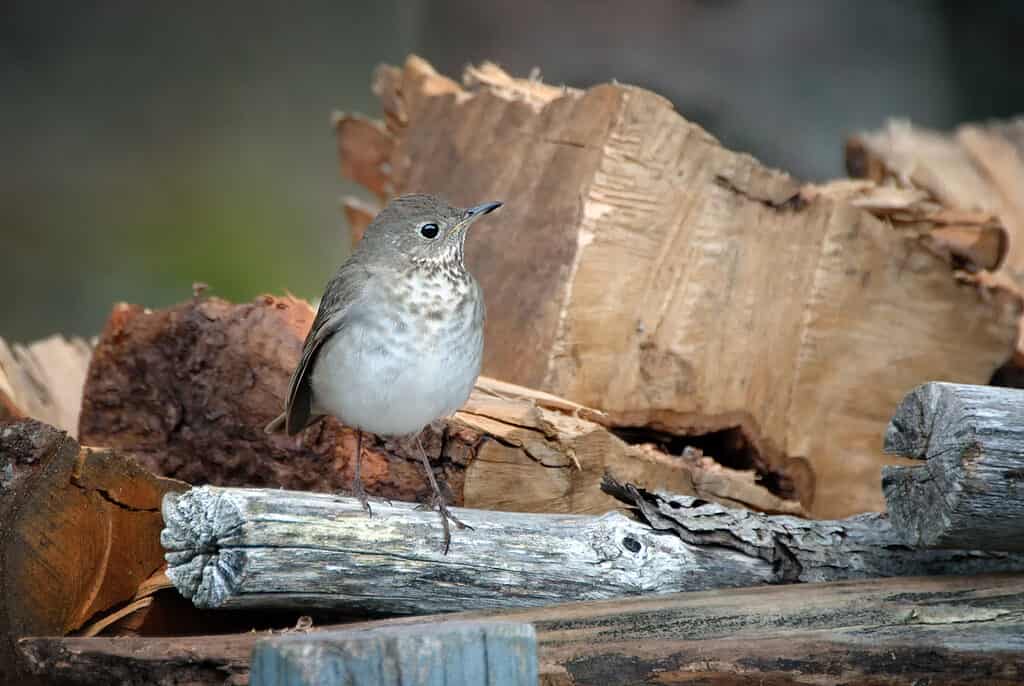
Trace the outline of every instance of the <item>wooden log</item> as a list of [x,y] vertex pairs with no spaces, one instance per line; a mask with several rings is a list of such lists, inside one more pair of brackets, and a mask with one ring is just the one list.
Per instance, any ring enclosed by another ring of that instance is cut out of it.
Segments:
[[63,635],[82,626],[95,615],[132,599],[141,584],[165,563],[158,538],[163,525],[159,510],[161,498],[167,492],[187,488],[184,484],[152,476],[127,457],[108,450],[82,448],[64,432],[34,420],[0,424],[0,634],[0,683],[17,683],[18,666],[13,662],[13,642],[20,636],[39,634]]
[[[813,684],[819,686],[851,684],[892,685],[945,684],[1007,686],[1024,681],[1024,575],[876,579],[805,586],[766,586],[722,592],[703,592],[561,605],[499,613],[478,613],[390,620],[359,626],[366,628],[428,622],[435,624],[485,617],[533,624],[537,632],[541,683],[547,686],[573,686],[629,683],[745,685]],[[84,639],[41,637],[20,641],[35,672],[68,683],[92,685],[100,674],[112,683],[212,685],[247,683],[251,649],[264,635],[249,632],[222,636]]]
[[[116,307],[96,347],[85,388],[81,419],[82,441],[114,447],[134,456],[152,472],[195,483],[235,486],[267,486],[333,492],[348,490],[354,465],[355,434],[331,418],[295,437],[265,434],[262,427],[280,412],[290,377],[314,313],[305,301],[267,296],[239,306],[214,298],[197,298],[168,309],[151,311],[127,304]],[[423,439],[429,456],[441,456],[434,464],[450,488],[453,504],[489,509],[591,513],[602,513],[618,505],[598,487],[606,470],[622,480],[771,512],[803,514],[795,483],[805,495],[813,491],[813,480],[799,460],[783,471],[727,470],[706,460],[683,458],[681,447],[647,438],[629,443],[608,430],[604,414],[551,395],[484,378],[463,410],[443,430],[427,430]],[[417,456],[400,442],[366,436],[362,476],[370,494],[407,501],[426,500],[431,494]]]
[[857,133],[846,142],[846,165],[851,176],[871,179],[878,182],[922,189],[947,208],[996,214],[1006,227],[1011,238],[1005,267],[1018,284],[1024,285],[1024,116],[1013,120],[964,124],[947,133],[915,126],[905,121],[891,121],[880,131]]
[[90,343],[80,338],[67,339],[61,336],[52,336],[27,345],[16,344],[10,345],[0,338],[0,419],[30,417],[67,432],[73,437],[77,436],[82,393],[92,348]]
[[955,267],[960,267],[972,273],[982,270],[995,271],[1004,263],[1009,246],[1009,235],[998,216],[992,212],[949,208],[935,201],[928,192],[921,189],[879,185],[873,181],[834,181],[823,186],[808,186],[802,191],[806,195],[822,194],[837,201],[843,201],[870,212],[875,216],[890,223],[900,233],[919,242],[949,261]]
[[[488,304],[484,373],[553,393],[607,412],[614,428],[717,441],[725,434],[740,438],[731,454],[708,452],[727,465],[761,463],[781,472],[790,457],[810,460],[819,487],[810,510],[816,517],[839,517],[885,507],[879,483],[880,467],[891,462],[877,441],[905,390],[935,377],[969,383],[984,383],[1013,350],[1020,299],[1007,291],[959,283],[953,274],[964,258],[938,251],[918,231],[897,231],[874,214],[727,149],[698,126],[683,119],[664,98],[640,88],[606,83],[583,91],[512,78],[493,65],[468,69],[464,87],[441,75],[420,58],[410,57],[402,67],[379,68],[374,84],[393,144],[388,165],[394,192],[434,191],[462,204],[483,196],[506,199],[501,230],[479,232],[467,243],[466,262],[481,281]],[[978,247],[970,260],[991,264],[995,230],[981,228],[977,235],[944,240]],[[363,139],[358,127],[339,128],[342,173]],[[365,146],[379,156],[383,137],[365,135]]]
[[348,686],[509,686],[536,686],[538,679],[536,635],[532,625],[526,623],[458,621],[321,632],[259,641],[253,650],[250,683],[254,686],[319,686],[323,684],[344,684]]
[[905,533],[908,541],[923,547],[1024,551],[1024,390],[932,382],[915,388],[898,406],[885,437],[885,449],[893,454],[926,462],[921,466],[887,466],[883,473],[883,487],[894,527]]
[[862,515],[843,521],[811,521],[793,517],[760,515],[686,497],[657,496],[629,486],[649,526],[615,512],[601,516],[523,514],[460,509],[455,514],[473,530],[455,531],[448,555],[441,553],[441,525],[435,514],[404,503],[377,506],[373,517],[367,517],[356,500],[312,493],[273,490],[203,487],[165,498],[163,510],[166,527],[161,536],[169,566],[167,574],[181,593],[200,607],[312,607],[357,610],[380,614],[415,614],[544,605],[559,602],[774,583],[803,582],[900,575],[980,573],[990,571],[1024,570],[1024,554],[912,550],[891,528],[883,515]]

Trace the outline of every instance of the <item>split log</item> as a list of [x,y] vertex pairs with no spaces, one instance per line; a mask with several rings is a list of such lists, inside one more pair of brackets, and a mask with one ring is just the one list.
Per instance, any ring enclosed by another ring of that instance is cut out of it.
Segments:
[[0,337],[0,419],[30,417],[67,432],[73,437],[77,436],[82,392],[91,353],[91,343],[79,338],[66,339],[60,336],[53,336],[28,345],[9,345]]
[[[629,683],[747,685],[809,684],[831,686],[854,683],[881,686],[931,683],[1006,686],[1024,681],[1024,576],[995,576],[904,578],[796,586],[770,586],[729,591],[680,594],[556,606],[515,611],[388,620],[358,626],[362,628],[470,620],[485,617],[533,624],[537,632],[541,683],[550,686]],[[214,685],[248,683],[250,652],[263,635],[248,633],[222,636],[139,638],[31,638],[20,644],[35,672],[56,681],[93,685],[100,674],[110,683]]]
[[[708,452],[729,466],[761,464],[766,471],[785,472],[790,458],[810,459],[819,487],[810,511],[817,517],[837,517],[885,507],[878,476],[887,459],[878,445],[889,415],[908,388],[937,377],[968,383],[985,382],[1013,350],[1021,299],[1006,291],[959,283],[953,275],[962,258],[941,254],[914,232],[896,231],[867,211],[722,147],[710,134],[676,114],[669,102],[648,90],[608,83],[582,91],[512,78],[492,65],[467,70],[465,88],[435,72],[425,61],[411,56],[402,68],[380,67],[373,87],[383,106],[391,152],[374,170],[391,176],[370,189],[437,192],[462,205],[493,197],[505,200],[501,230],[480,230],[467,242],[467,264],[481,282],[489,306],[483,371],[490,376],[541,389],[608,412],[613,427],[737,446],[732,453]],[[338,126],[342,172],[355,179],[348,154],[383,160],[380,127]],[[978,235],[950,241],[985,244],[977,260],[991,263],[991,230],[980,229]]]
[[846,142],[846,165],[851,176],[870,179],[880,182],[922,189],[948,208],[997,214],[1012,236],[1006,267],[1018,284],[1024,285],[1024,117],[1009,121],[965,124],[948,133],[917,127],[903,121],[891,121],[880,131],[858,133]]
[[995,271],[1004,263],[1009,245],[1009,236],[998,215],[986,211],[952,209],[934,201],[929,193],[921,189],[879,185],[872,181],[833,181],[827,185],[805,187],[804,194],[809,195],[820,193],[838,201],[844,201],[864,210],[889,223],[906,237],[915,239],[950,262],[952,266],[974,273],[982,270]]
[[157,478],[141,469],[133,460],[112,451],[82,448],[64,432],[34,420],[0,424],[0,632],[0,683],[17,683],[12,644],[18,636],[46,634],[62,635],[79,628],[95,615],[133,598],[140,584],[165,564],[158,537],[163,526],[159,510],[161,498],[165,493],[186,488],[185,484]]
[[454,531],[451,551],[443,555],[441,524],[436,514],[404,504],[378,505],[368,518],[356,499],[301,492],[203,487],[165,498],[163,510],[166,527],[161,536],[169,566],[167,574],[182,594],[200,607],[287,607],[353,609],[379,614],[408,614],[545,605],[557,602],[777,583],[820,581],[897,575],[962,574],[1024,569],[1024,554],[912,550],[879,514],[862,515],[843,521],[811,521],[793,517],[760,515],[686,497],[657,496],[628,487],[650,526],[614,512],[603,516],[521,514],[462,509],[454,511],[472,530]]
[[320,686],[326,684],[344,684],[348,686],[405,686],[411,683],[421,686],[536,686],[538,682],[536,635],[532,625],[526,623],[459,621],[322,632],[265,640],[256,644],[252,657],[251,685],[256,686]]
[[885,450],[900,456],[926,461],[923,466],[887,467],[883,473],[883,485],[893,523],[912,543],[925,547],[1024,551],[1024,390],[932,382],[914,389],[897,408],[885,437]]
[[[264,434],[263,426],[280,412],[288,383],[315,312],[300,299],[265,297],[237,306],[215,298],[197,298],[168,309],[152,311],[124,304],[115,308],[96,347],[85,388],[81,419],[81,437],[87,443],[111,446],[132,455],[153,472],[197,484],[276,487],[333,492],[348,489],[354,467],[355,433],[329,418],[296,437]],[[608,430],[604,414],[551,395],[482,377],[469,402],[442,431],[430,430],[424,434],[427,455],[445,455],[435,463],[449,486],[454,504],[487,509],[589,513],[602,513],[617,506],[598,486],[606,470],[623,480],[768,512],[804,513],[793,489],[776,486],[797,481],[808,494],[814,486],[798,469],[782,472],[727,469],[653,436],[633,437],[630,444]],[[417,456],[399,442],[370,436],[364,442],[363,481],[370,494],[407,501],[425,501],[431,495]]]

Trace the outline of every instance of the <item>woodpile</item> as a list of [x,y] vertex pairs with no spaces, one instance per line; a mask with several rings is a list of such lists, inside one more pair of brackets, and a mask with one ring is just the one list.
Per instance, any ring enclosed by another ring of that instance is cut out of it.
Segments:
[[501,223],[476,232],[467,245],[467,264],[483,285],[488,311],[484,371],[465,407],[422,437],[462,522],[445,554],[437,515],[418,507],[431,496],[418,460],[400,441],[366,436],[361,478],[375,501],[371,518],[347,492],[354,470],[355,433],[330,417],[297,436],[267,435],[262,428],[278,414],[315,311],[305,300],[269,295],[236,305],[201,293],[165,310],[118,303],[96,341],[56,338],[28,346],[0,347],[0,684],[305,684],[344,672],[353,683],[396,683],[417,664],[424,683],[479,684],[479,673],[503,674],[500,684],[746,683],[1011,684],[1024,679],[1024,434],[1024,372],[1020,327],[1024,281],[1024,141],[1019,124],[967,126],[948,136],[895,125],[846,143],[851,178],[810,186],[725,147],[654,93],[618,83],[579,90],[512,78],[490,63],[469,68],[460,85],[413,56],[400,67],[382,66],[373,79],[383,119],[340,113],[335,120],[341,172],[377,199],[344,203],[354,243],[385,201],[409,190],[441,193],[457,205],[504,199]]

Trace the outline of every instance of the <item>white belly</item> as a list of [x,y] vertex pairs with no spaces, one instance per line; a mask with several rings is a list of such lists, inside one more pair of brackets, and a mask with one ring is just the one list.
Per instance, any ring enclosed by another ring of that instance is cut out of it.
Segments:
[[449,328],[448,335],[436,330],[415,348],[401,342],[409,339],[392,331],[381,337],[382,332],[353,327],[336,334],[326,341],[317,358],[311,377],[314,413],[332,415],[346,425],[377,434],[392,436],[416,433],[435,420],[451,415],[465,403],[479,374],[482,356],[482,334],[471,333],[467,327]]

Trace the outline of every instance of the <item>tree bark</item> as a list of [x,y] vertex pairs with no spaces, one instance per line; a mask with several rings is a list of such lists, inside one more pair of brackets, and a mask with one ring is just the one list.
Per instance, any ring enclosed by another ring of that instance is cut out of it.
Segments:
[[[1024,681],[1024,575],[900,578],[799,586],[767,586],[723,592],[691,593],[565,605],[506,612],[420,617],[327,628],[349,629],[490,618],[533,624],[537,631],[541,683],[547,686],[574,686],[627,683],[742,685],[803,684],[825,686],[855,683],[877,686],[935,684],[1006,686]],[[96,684],[99,677],[122,685],[192,686],[248,683],[251,650],[266,634],[248,633],[218,636],[139,638],[31,638],[20,644],[34,670],[54,683]]]
[[459,509],[455,515],[473,529],[454,532],[450,553],[442,554],[440,521],[436,514],[404,504],[379,504],[368,518],[355,499],[300,492],[204,487],[164,499],[165,528],[161,537],[169,564],[168,577],[197,607],[354,609],[378,614],[410,614],[534,606],[560,602],[776,583],[820,581],[899,575],[964,574],[1024,569],[1024,555],[978,552],[916,551],[907,547],[882,515],[863,515],[843,521],[810,521],[794,517],[757,515],[682,496],[660,496],[624,486],[651,526],[612,512],[601,517],[525,514]]
[[[381,67],[374,78],[392,148],[385,159],[381,128],[349,123],[338,127],[342,172],[382,197],[413,191],[437,192],[464,206],[491,197],[505,200],[501,230],[476,232],[466,244],[467,265],[481,282],[489,306],[484,368],[487,375],[544,390],[607,412],[615,429],[657,431],[692,441],[719,441],[726,435],[738,447],[728,454],[709,453],[730,466],[760,464],[777,473],[792,470],[791,461],[809,459],[820,488],[812,501],[800,495],[815,517],[840,517],[885,507],[877,475],[887,459],[877,440],[906,389],[936,377],[970,383],[984,383],[1013,350],[1020,300],[1003,289],[988,291],[957,282],[953,272],[967,260],[989,264],[1000,257],[999,228],[968,222],[967,236],[937,236],[933,230],[963,227],[965,222],[922,213],[912,218],[917,230],[896,230],[864,209],[726,149],[704,130],[680,117],[664,99],[647,90],[607,83],[583,91],[513,78],[489,64],[467,70],[464,87],[438,74],[422,59],[410,57],[402,68]],[[941,242],[972,246],[968,259],[934,249]],[[355,166],[353,160],[386,160],[386,164]]]
[[883,473],[883,486],[894,527],[904,533],[910,542],[923,547],[1024,551],[1024,390],[932,382],[916,388],[899,404],[885,437],[885,449],[893,454],[925,461],[924,466],[888,466]]
[[[296,437],[264,434],[263,427],[282,410],[287,385],[313,317],[313,310],[304,301],[266,296],[239,306],[214,298],[197,298],[168,309],[151,311],[123,304],[115,309],[97,345],[85,387],[81,421],[81,438],[89,444],[111,446],[138,458],[150,471],[196,484],[281,487],[292,490],[347,491],[353,476],[355,433],[330,417]],[[618,505],[598,487],[606,470],[620,479],[770,512],[804,513],[793,489],[764,487],[791,481],[790,472],[726,469],[696,455],[654,442],[658,437],[633,437],[629,443],[609,430],[606,415],[555,396],[482,377],[467,405],[441,430],[433,428],[423,433],[425,449],[449,487],[454,504],[486,509],[589,513],[602,513]],[[426,501],[431,494],[416,452],[403,442],[365,435],[362,477],[370,494],[407,501]],[[814,484],[804,477],[801,491],[810,493]]]

